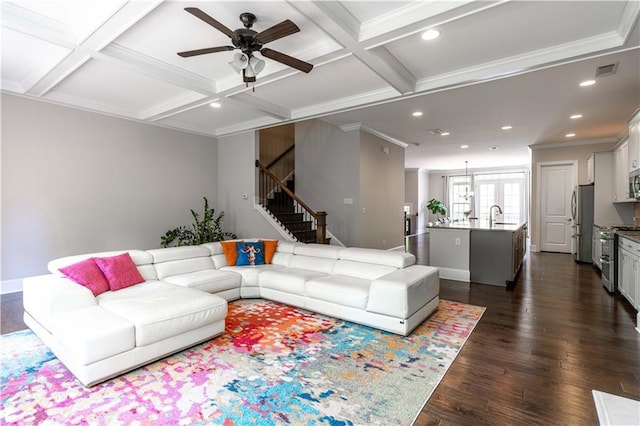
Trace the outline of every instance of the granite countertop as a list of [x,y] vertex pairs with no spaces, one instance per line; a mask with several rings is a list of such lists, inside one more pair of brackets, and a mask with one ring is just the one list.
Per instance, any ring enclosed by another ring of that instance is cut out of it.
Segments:
[[637,243],[640,243],[640,231],[616,231],[616,232],[619,236],[627,238]]
[[519,224],[508,223],[508,224],[501,222],[494,223],[493,227],[489,229],[489,222],[487,221],[470,220],[470,221],[453,222],[437,225],[439,226],[427,226],[427,228],[436,229],[445,229],[468,230],[495,231],[508,231],[512,232],[521,228],[527,224],[527,222],[523,222]]

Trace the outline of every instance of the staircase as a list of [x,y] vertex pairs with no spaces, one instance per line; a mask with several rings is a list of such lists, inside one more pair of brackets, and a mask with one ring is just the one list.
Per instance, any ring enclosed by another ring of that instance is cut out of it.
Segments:
[[[296,212],[293,198],[288,194],[278,188],[267,200],[265,207],[298,241],[306,243],[316,243],[316,232],[313,228],[313,220],[306,220],[304,213]],[[293,175],[286,183],[286,187],[295,194],[295,178]]]
[[258,160],[256,160],[256,166],[259,170],[259,202],[293,238],[299,242],[329,244],[331,239],[326,238],[326,212],[314,212],[301,200],[295,194],[295,182],[293,174],[284,184]]

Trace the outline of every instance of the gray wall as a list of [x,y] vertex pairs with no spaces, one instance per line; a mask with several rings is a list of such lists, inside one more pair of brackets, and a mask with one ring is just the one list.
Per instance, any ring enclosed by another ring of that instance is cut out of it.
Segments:
[[[310,120],[296,123],[296,194],[314,210],[323,210],[327,212],[328,230],[347,246],[360,246],[360,176],[359,172],[360,154],[360,131],[344,132],[332,125],[320,120]],[[351,199],[354,204],[345,204],[344,199]]]
[[[392,248],[404,245],[404,217],[403,213],[404,195],[404,149],[379,137],[360,131],[360,196],[361,219],[360,228],[361,236],[360,243],[361,247],[380,248]],[[388,154],[383,152],[383,147],[389,150]]]
[[[224,228],[237,233],[240,238],[262,237],[267,238],[279,238],[279,234],[274,229],[258,211],[254,209],[253,202],[256,195],[256,172],[255,161],[257,157],[257,143],[256,132],[252,131],[218,139],[218,203],[221,209],[225,211]],[[244,194],[248,195],[246,199],[242,199]],[[217,168],[212,164],[213,169]]]
[[2,95],[2,167],[1,202],[2,281],[45,273],[47,262],[61,256],[98,251],[137,248],[144,249],[159,247],[161,237],[168,229],[191,223],[190,208],[201,210],[204,195],[215,208],[217,196],[216,172],[217,148],[215,139],[185,133],[9,95]]

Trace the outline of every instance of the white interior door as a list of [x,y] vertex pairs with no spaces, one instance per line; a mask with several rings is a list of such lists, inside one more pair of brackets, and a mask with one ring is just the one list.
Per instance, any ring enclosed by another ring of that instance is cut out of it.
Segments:
[[538,171],[539,180],[538,197],[540,204],[540,230],[539,234],[540,244],[540,251],[572,253],[572,230],[571,199],[576,183],[576,162],[566,162],[568,163],[540,164]]

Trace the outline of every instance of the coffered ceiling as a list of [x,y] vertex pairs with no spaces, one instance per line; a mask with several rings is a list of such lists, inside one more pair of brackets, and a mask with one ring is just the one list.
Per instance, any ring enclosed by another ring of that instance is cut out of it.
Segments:
[[[58,1],[2,1],[2,88],[4,92],[215,137],[288,122],[319,117],[348,131],[360,128],[406,147],[406,168],[459,169],[468,159],[470,168],[528,163],[528,145],[615,140],[624,130],[626,120],[640,104],[640,33],[638,27],[640,1],[169,1]],[[229,64],[236,50],[183,58],[177,52],[230,44],[229,37],[183,9],[195,6],[233,30],[242,26],[238,15],[249,11],[258,17],[253,29],[259,32],[289,18],[301,31],[267,44],[270,48],[315,65],[309,75],[267,58],[254,86],[247,87]],[[617,63],[616,74],[596,78],[593,87],[578,87],[581,81],[595,78],[597,67]],[[420,34],[432,28],[440,31],[440,38],[424,41]],[[580,113],[583,118],[571,121],[568,116]],[[569,141],[565,134],[577,134]]]

